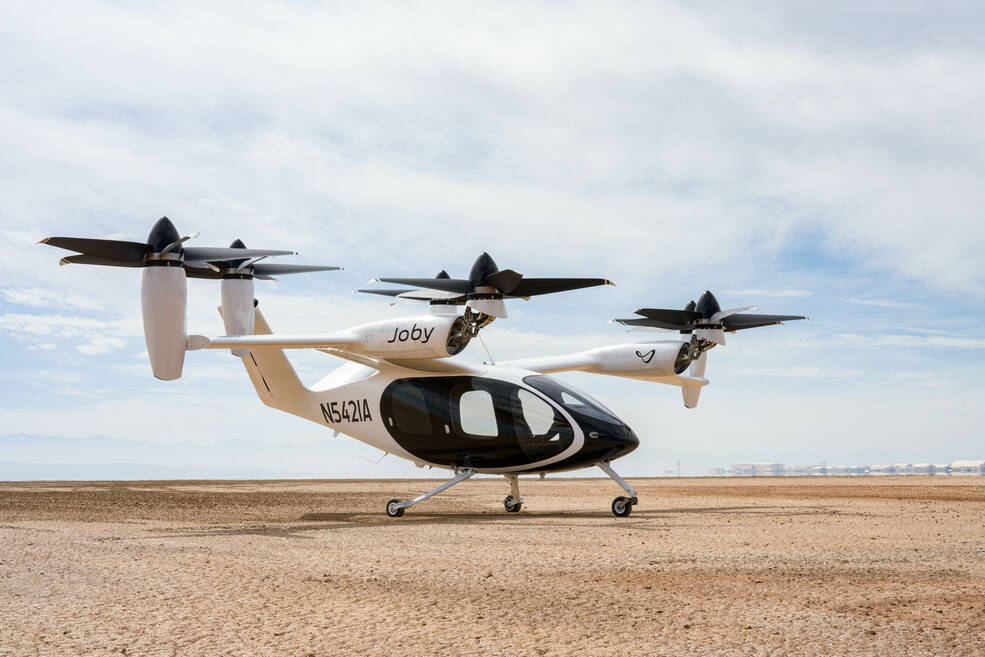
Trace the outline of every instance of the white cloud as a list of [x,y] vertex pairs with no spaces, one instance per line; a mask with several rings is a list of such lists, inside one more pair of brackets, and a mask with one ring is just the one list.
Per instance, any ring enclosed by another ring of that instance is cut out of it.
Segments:
[[891,299],[853,296],[841,297],[842,302],[859,305],[863,305],[899,309],[911,309],[919,307],[918,305],[908,302]]
[[108,353],[123,348],[126,343],[123,339],[106,336],[91,336],[86,343],[75,347],[80,352],[89,355],[95,355]]
[[127,343],[127,339],[142,334],[140,320],[136,318],[124,318],[107,320],[57,314],[31,314],[7,313],[0,315],[0,331],[6,331],[16,339],[24,340],[37,344],[51,345],[50,338],[59,338],[72,341],[79,352],[90,355],[102,354],[123,348]]
[[960,349],[985,349],[985,339],[935,335],[910,335],[896,334],[872,335],[850,334],[838,334],[833,336],[829,344],[833,346],[862,347],[922,347]]
[[812,291],[795,289],[781,290],[749,289],[742,290],[723,290],[722,294],[729,294],[738,296],[755,297],[761,296],[776,297],[801,297],[813,295]]
[[84,310],[101,310],[100,304],[90,297],[77,294],[69,294],[46,288],[9,288],[0,290],[0,294],[8,303],[34,307],[69,307]]
[[736,370],[736,374],[762,376],[793,377],[802,378],[853,378],[859,375],[859,371],[855,369],[841,368],[830,368],[807,366],[790,366],[781,368],[742,369]]

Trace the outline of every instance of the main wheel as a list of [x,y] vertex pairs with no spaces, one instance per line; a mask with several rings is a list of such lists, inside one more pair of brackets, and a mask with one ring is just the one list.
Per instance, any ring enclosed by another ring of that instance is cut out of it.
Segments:
[[507,495],[504,501],[504,507],[506,511],[511,513],[520,512],[522,505],[522,503],[518,501],[515,502],[512,495]]
[[404,515],[405,507],[396,506],[402,501],[395,498],[387,502],[386,508],[386,512],[389,517],[400,517]]
[[611,506],[612,513],[617,517],[628,517],[632,511],[632,504],[630,499],[623,496],[621,496],[614,499]]

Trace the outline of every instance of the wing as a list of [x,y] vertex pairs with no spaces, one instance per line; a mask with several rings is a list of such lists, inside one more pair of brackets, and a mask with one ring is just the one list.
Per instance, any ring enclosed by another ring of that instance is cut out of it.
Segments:
[[331,348],[344,349],[350,346],[355,340],[354,336],[345,332],[331,334],[319,335],[301,335],[279,334],[211,337],[200,335],[188,335],[186,347],[189,351],[204,349],[263,348],[294,349],[326,349]]

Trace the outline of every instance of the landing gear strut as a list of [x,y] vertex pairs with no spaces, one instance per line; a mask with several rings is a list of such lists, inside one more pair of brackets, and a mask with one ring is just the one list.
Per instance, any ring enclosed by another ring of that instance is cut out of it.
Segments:
[[504,500],[504,507],[507,512],[515,513],[520,511],[524,500],[519,493],[518,476],[515,474],[506,474],[505,476],[511,488],[511,492]]
[[393,499],[388,502],[386,506],[386,512],[389,517],[401,517],[406,509],[451,487],[473,476],[475,472],[471,467],[457,471],[452,479],[432,490],[409,501],[404,501],[397,499]]
[[638,503],[637,495],[634,489],[613,470],[608,461],[602,461],[597,466],[624,489],[630,497],[620,496],[614,499],[611,506],[612,513],[617,517],[628,517],[632,511],[632,507]]

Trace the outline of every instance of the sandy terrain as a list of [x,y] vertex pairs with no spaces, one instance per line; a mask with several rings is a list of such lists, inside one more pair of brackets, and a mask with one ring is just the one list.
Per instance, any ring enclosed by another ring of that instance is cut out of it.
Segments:
[[985,655],[985,481],[979,478],[756,479],[634,479],[642,501],[629,519],[614,519],[607,506],[619,490],[611,481],[546,479],[521,481],[527,507],[519,514],[505,514],[500,503],[508,488],[502,479],[474,479],[391,520],[382,513],[387,498],[412,496],[431,486],[423,481],[155,482],[65,484],[0,484],[0,655],[687,655]]

